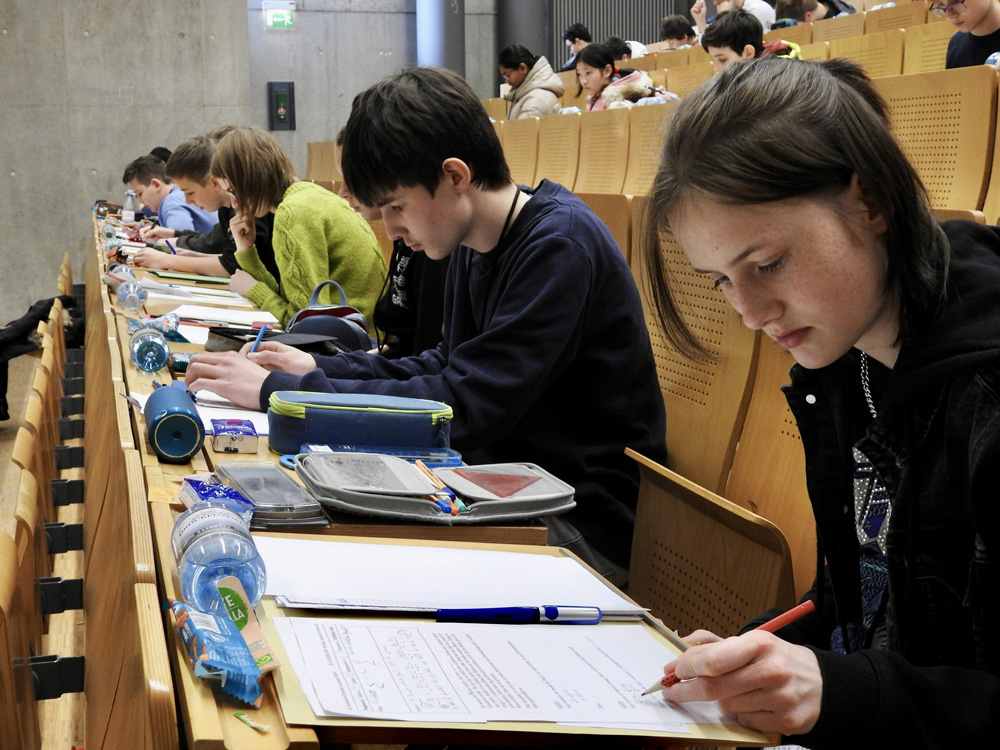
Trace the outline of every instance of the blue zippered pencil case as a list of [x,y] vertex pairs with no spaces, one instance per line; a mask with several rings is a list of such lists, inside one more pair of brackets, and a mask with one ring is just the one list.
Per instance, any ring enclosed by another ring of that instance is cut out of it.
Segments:
[[322,393],[295,391],[276,391],[270,396],[268,412],[269,432],[268,439],[270,450],[280,453],[298,453],[302,445],[307,443],[369,446],[374,445],[403,448],[450,448],[450,425],[453,415],[452,407],[438,401],[383,395]]

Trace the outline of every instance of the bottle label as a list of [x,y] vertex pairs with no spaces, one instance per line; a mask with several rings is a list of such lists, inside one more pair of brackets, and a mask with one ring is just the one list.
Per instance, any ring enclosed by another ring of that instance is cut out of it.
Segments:
[[171,542],[176,559],[180,560],[188,548],[200,537],[208,533],[220,531],[230,531],[252,541],[246,526],[239,516],[227,508],[216,506],[204,506],[192,508],[179,516],[174,526],[171,537]]
[[135,210],[127,210],[123,209],[122,214],[122,223],[134,223],[135,219]]

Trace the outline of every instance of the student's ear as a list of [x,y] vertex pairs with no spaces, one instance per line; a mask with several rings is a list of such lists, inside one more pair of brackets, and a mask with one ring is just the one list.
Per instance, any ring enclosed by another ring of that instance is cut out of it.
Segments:
[[454,157],[450,157],[442,162],[442,170],[444,174],[443,181],[444,186],[449,187],[457,193],[462,194],[469,190],[472,184],[471,171],[467,163],[460,159]]
[[209,175],[208,180],[208,184],[215,190],[220,192],[224,192],[217,178],[213,176]]
[[859,216],[863,224],[877,236],[882,236],[887,230],[887,221],[882,211],[868,190],[862,182],[859,174],[854,173],[848,186],[843,193],[844,204],[848,211]]
[[743,49],[740,55],[741,58],[751,60],[755,59],[756,55],[756,50],[754,46],[748,43]]
[[154,191],[159,191],[164,184],[160,179],[155,177],[151,179],[150,184]]
[[610,65],[606,65],[603,72],[610,78],[614,75],[614,66]]
[[523,62],[518,65],[518,71],[522,76],[528,74],[529,70],[528,66]]

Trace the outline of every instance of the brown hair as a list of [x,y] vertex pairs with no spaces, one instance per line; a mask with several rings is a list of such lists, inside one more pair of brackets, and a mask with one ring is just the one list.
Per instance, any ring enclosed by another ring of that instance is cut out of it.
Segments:
[[279,205],[287,188],[298,180],[290,160],[276,140],[266,132],[256,127],[247,126],[234,128],[219,141],[211,165],[211,175],[229,182],[230,190],[245,211],[254,215],[265,209],[269,211]]
[[704,351],[679,314],[670,293],[666,269],[660,258],[659,235],[695,199],[732,205],[755,205],[802,197],[823,201],[845,190],[855,173],[888,224],[883,240],[887,261],[887,292],[900,300],[899,342],[913,339],[937,313],[944,296],[949,254],[947,242],[931,214],[924,187],[890,131],[886,106],[861,68],[845,60],[814,62],[766,58],[729,67],[686,99],[675,110],[664,143],[661,162],[651,190],[641,244],[647,278],[666,336],[677,349],[692,357]]

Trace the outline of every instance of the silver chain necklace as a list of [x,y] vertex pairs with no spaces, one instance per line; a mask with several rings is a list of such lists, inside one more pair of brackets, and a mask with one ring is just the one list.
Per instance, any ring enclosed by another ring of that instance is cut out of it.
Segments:
[[877,418],[877,411],[874,404],[871,392],[870,386],[868,366],[868,358],[865,352],[860,352],[860,360],[861,380],[864,393],[868,408],[873,418]]

